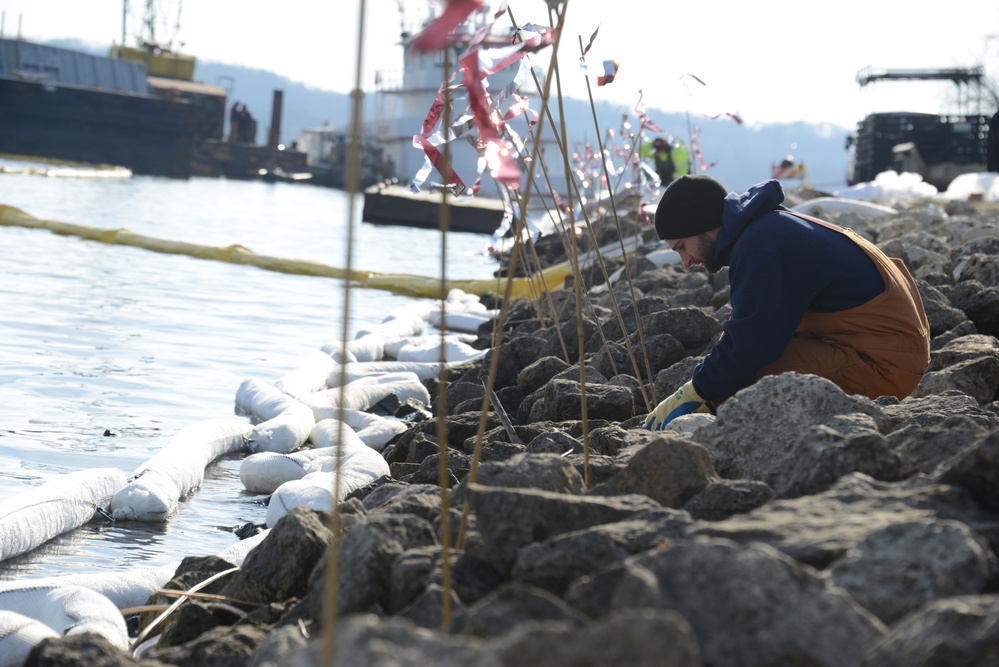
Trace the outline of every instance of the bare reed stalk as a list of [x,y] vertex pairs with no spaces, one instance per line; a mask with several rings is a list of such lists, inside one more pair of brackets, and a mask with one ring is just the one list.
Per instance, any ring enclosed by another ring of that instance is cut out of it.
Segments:
[[[608,285],[611,302],[623,334],[627,351],[634,370],[639,380],[640,388],[647,411],[651,411],[651,405],[645,389],[645,385],[641,381],[642,374],[632,348],[630,340],[627,335],[622,314],[615,294],[610,284],[610,280],[599,247],[596,235],[584,207],[582,213],[584,222],[592,244],[596,263],[600,269],[606,284]],[[571,183],[571,187],[566,190],[575,191],[577,199],[580,199],[578,185],[574,179],[569,178],[568,149],[558,131],[554,127],[554,121],[547,103],[544,107],[545,114],[541,118],[547,117],[552,125],[553,137],[565,159],[567,182]],[[599,151],[605,177],[610,189],[610,179],[607,173],[602,144],[599,138],[599,126],[597,126]],[[612,196],[611,202],[617,227],[619,238],[623,235]],[[562,232],[575,244],[574,228],[576,224],[573,222],[571,235],[567,232]],[[623,245],[623,238],[622,241],[623,260],[627,268],[627,252]],[[644,353],[645,350],[644,337],[640,330],[640,342]],[[648,375],[651,381],[651,370],[648,366],[647,353],[645,357]],[[633,287],[631,291],[633,304],[635,304],[637,317],[637,303],[635,299]],[[536,74],[532,71],[536,86],[540,87]],[[576,280],[580,280],[582,275],[578,273],[578,267],[576,267]],[[542,167],[547,180],[547,169],[543,162]],[[571,255],[569,248],[566,246],[567,257]],[[590,98],[591,110],[593,107],[592,93]],[[612,360],[612,366],[617,373],[616,365]],[[628,277],[628,284],[632,284],[629,272]],[[566,352],[566,362],[570,363]],[[513,21],[512,12],[508,11]],[[564,135],[564,118],[563,120],[563,137]],[[561,210],[559,214],[561,220]],[[589,86],[589,80],[586,85]]]
[[[529,186],[528,195],[521,201],[521,209],[514,232],[515,243],[512,250],[505,289],[499,316],[499,331],[501,335],[496,339],[488,373],[488,385],[483,397],[480,420],[478,425],[473,455],[469,473],[467,477],[468,484],[475,484],[490,404],[490,397],[493,392],[498,364],[502,335],[511,297],[514,280],[529,196]],[[528,167],[528,183],[532,182],[537,156],[540,134],[543,127],[543,115],[536,126],[532,159]],[[463,507],[458,539],[458,548],[463,549],[470,506],[469,500],[465,499]],[[547,106],[550,89],[551,77],[549,72],[542,96],[542,105]],[[561,31],[556,36],[553,48],[556,52],[560,41]],[[563,2],[561,6],[561,15],[563,19],[567,3]]]
[[[443,156],[444,170],[439,219],[441,249],[440,268],[440,306],[441,310],[439,370],[437,388],[437,411],[438,469],[441,498],[441,561],[443,585],[442,614],[442,632],[449,633],[451,625],[451,590],[450,537],[448,458],[448,427],[446,419],[446,386],[448,374],[446,365],[447,301],[446,263],[447,255],[447,236],[450,226],[450,208],[448,196],[452,173],[450,162],[450,142],[446,140],[443,144]],[[442,121],[446,139],[450,129],[451,103],[450,88],[447,84],[450,74],[450,44],[445,44],[443,58],[444,104]]]
[[[569,357],[567,348],[559,326],[559,322],[551,296],[551,292],[545,280],[541,280],[541,288],[543,291],[547,302],[548,308],[554,321],[555,330],[563,353],[563,357],[569,364]],[[539,276],[544,268],[534,243],[528,235],[527,243],[536,266]],[[546,326],[546,320],[543,314],[543,309],[540,304],[540,298],[536,296],[536,309],[542,326]],[[530,271],[528,271],[528,283],[533,295],[535,292],[534,282],[530,278]],[[546,212],[550,215],[546,204]]]
[[[624,270],[635,314],[640,343],[646,368],[647,376],[652,382],[652,372],[646,348],[643,330],[638,310],[638,303],[634,290],[627,250],[624,245],[624,236],[614,197],[614,189],[611,183],[611,177],[607,170],[606,159],[601,161],[608,187],[608,194],[612,212],[618,231],[618,237],[621,247]],[[628,334],[622,318],[621,325],[624,340],[638,376],[640,387],[647,411],[651,411],[652,407],[645,389],[645,383],[641,381],[641,373],[637,367],[637,363]],[[602,158],[604,150],[589,77],[585,79],[599,150]],[[579,41],[581,55],[585,52],[581,35]],[[613,295],[613,289],[608,280],[609,291]]]
[[[583,312],[582,277],[579,266],[578,247],[574,233],[570,238],[572,254],[570,259],[572,263],[574,279],[574,287],[576,302],[576,316],[580,378],[581,404],[581,415],[584,455],[584,486],[590,489],[589,458],[589,434],[587,398]],[[561,144],[566,183],[567,206],[569,218],[569,228],[573,233],[575,229],[572,183],[573,179],[566,146]],[[552,55],[552,68],[556,81],[561,137],[566,138],[565,117],[561,89],[557,50]],[[548,17],[553,26],[561,23],[554,23],[551,9]]]
[[[324,588],[322,665],[334,666],[337,641],[337,615],[341,550],[341,504],[338,500],[341,481],[343,456],[342,450],[344,423],[340,418],[337,431],[337,452],[332,493],[334,502],[330,518],[330,526],[333,536],[327,555]],[[347,235],[345,266],[347,274],[351,276],[354,235],[355,199],[359,190],[360,168],[361,121],[363,97],[362,80],[363,38],[365,31],[365,0],[359,0],[358,38],[354,88],[351,93],[352,106],[351,127],[351,139],[348,152],[348,167],[346,171],[346,188],[348,196]],[[345,353],[349,340],[351,281],[345,279],[341,329],[341,361],[340,372],[344,375],[349,361]],[[341,405],[346,405],[346,382],[341,382],[339,396]]]
[[[572,363],[561,329],[559,315],[556,311],[546,282],[542,281],[554,322],[555,329],[563,354],[563,358],[568,364]],[[558,236],[561,242],[568,261],[572,254],[569,246],[570,242],[575,244],[574,225],[570,227],[572,233],[566,230],[563,211],[556,206],[559,223],[556,227],[560,232]],[[547,116],[552,129],[552,133],[557,145],[567,164],[567,148],[562,141],[556,128],[549,106],[543,103],[544,116],[540,116],[539,123]],[[546,165],[542,158],[540,162],[545,182],[551,192],[553,189]],[[529,241],[529,246],[540,271],[541,265],[534,243]],[[533,170],[529,170],[529,184],[540,192]],[[531,72],[536,89],[541,90],[541,85],[533,68]],[[540,133],[536,133],[534,155],[536,156],[539,148]],[[507,11],[515,30],[518,25],[509,7]],[[545,206],[546,213],[551,217],[551,211],[542,195],[542,201]],[[570,172],[567,165],[566,170],[567,181],[569,179]],[[573,180],[572,186],[576,188],[578,199],[578,188]]]

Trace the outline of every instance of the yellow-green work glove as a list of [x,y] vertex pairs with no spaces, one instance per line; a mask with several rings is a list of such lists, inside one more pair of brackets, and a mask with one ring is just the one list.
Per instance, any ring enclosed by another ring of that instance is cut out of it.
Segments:
[[648,417],[644,425],[646,430],[661,430],[674,419],[680,416],[697,412],[704,413],[710,412],[707,401],[697,394],[691,380],[683,385],[670,397],[662,401]]

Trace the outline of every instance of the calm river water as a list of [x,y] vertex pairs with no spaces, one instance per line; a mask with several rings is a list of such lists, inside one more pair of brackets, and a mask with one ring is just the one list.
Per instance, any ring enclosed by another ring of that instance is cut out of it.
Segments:
[[[250,377],[273,383],[329,340],[340,339],[345,288],[339,280],[276,273],[249,267],[58,236],[46,231],[0,226],[0,500],[77,470],[116,466],[128,474],[165,445],[177,430],[199,420],[234,416],[234,397],[240,382]],[[343,191],[311,186],[194,178],[187,182],[145,177],[118,180],[54,178],[32,175],[0,174],[0,202],[36,217],[216,246],[239,244],[257,253],[344,266],[349,198]],[[266,509],[260,496],[246,495],[238,478],[239,456],[211,464],[202,487],[182,503],[180,511],[163,524],[93,522],[20,557],[0,563],[0,579],[165,564],[189,555],[213,555],[238,540],[230,530],[248,522],[263,523]],[[440,274],[440,234],[434,231],[360,224],[361,197],[355,200],[354,268],[432,276]],[[488,236],[452,233],[446,242],[449,278],[491,277],[496,264],[485,254]],[[410,299],[385,292],[360,289],[351,292],[349,330],[378,321]]]

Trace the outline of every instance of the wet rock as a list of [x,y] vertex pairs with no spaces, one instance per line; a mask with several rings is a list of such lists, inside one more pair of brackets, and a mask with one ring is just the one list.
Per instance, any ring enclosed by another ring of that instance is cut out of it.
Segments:
[[227,582],[222,591],[223,595],[235,599],[253,602],[284,601],[305,596],[308,590],[308,583],[311,572],[334,539],[334,535],[328,525],[328,515],[303,506],[292,509],[276,523],[261,543],[249,553],[240,568]]

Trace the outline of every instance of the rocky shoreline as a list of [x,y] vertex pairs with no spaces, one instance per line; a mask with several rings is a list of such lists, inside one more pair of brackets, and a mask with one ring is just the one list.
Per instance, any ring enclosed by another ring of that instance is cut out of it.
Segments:
[[[493,388],[502,408],[488,413],[474,483],[470,477],[491,356],[453,371],[446,389],[449,489],[441,490],[437,421],[418,422],[383,451],[392,475],[351,495],[342,507],[336,537],[330,515],[301,507],[284,516],[236,572],[221,578],[170,617],[156,645],[133,657],[88,634],[42,640],[27,665],[311,665],[324,663],[323,618],[337,616],[334,665],[737,665],[898,666],[999,665],[999,211],[957,202],[946,212],[917,205],[879,219],[812,211],[860,233],[906,262],[920,287],[933,335],[931,366],[913,396],[903,401],[848,396],[827,380],[797,373],[765,378],[723,404],[716,415],[685,416],[663,435],[638,429],[650,405],[683,383],[719,332],[728,308],[726,277],[637,258],[629,264],[635,291],[615,283],[616,308],[599,271],[586,281],[592,299],[582,321],[587,423],[580,421],[583,404],[575,300],[571,288],[551,294],[556,318],[525,301],[510,303]],[[213,557],[186,559],[168,588],[184,590],[232,566]],[[326,582],[328,545],[340,544],[338,582]],[[492,346],[492,327],[481,327],[479,348]],[[448,567],[442,567],[446,529]]]

